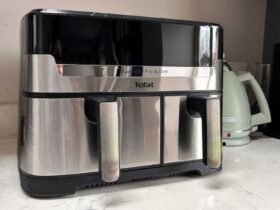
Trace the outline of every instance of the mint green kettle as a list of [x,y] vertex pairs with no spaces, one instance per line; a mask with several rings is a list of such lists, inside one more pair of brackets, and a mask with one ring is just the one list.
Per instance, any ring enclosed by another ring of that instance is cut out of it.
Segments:
[[[249,134],[254,131],[256,131],[258,125],[267,123],[271,122],[271,117],[269,107],[267,101],[261,88],[251,73],[247,72],[238,75],[232,71],[229,65],[226,62],[224,65],[224,83],[223,106],[223,145],[228,146],[235,146],[248,144],[250,140]],[[259,105],[260,112],[252,115],[250,111],[250,106],[248,97],[244,85],[246,82],[250,85]]]

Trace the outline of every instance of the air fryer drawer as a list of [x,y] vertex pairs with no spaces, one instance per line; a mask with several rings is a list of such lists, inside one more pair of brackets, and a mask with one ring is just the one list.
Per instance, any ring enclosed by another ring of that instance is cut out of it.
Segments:
[[160,164],[160,97],[120,97],[117,98],[119,113],[119,128],[120,150],[121,157],[120,158],[121,168],[126,168],[143,166],[147,166],[156,164]]
[[[20,168],[29,174],[45,176],[75,174],[100,171],[99,161],[100,149],[96,126],[85,114],[85,98],[30,98],[22,97],[22,132],[20,148]],[[117,97],[119,139],[120,169],[153,165],[160,164],[160,97]]]
[[83,173],[94,172],[98,172],[98,145],[96,140],[93,136],[93,127],[88,121],[84,113],[84,98],[78,98],[56,99],[49,98],[45,99],[41,98],[30,98],[22,97],[22,132],[20,148],[20,157],[19,168],[28,173],[34,175],[46,176],[55,175],[62,175]]
[[188,112],[186,103],[188,99],[187,96],[169,96],[164,98],[164,107],[165,105],[164,114],[164,163],[178,162],[183,161],[203,159],[202,134],[202,122],[201,118],[195,118],[191,116]]

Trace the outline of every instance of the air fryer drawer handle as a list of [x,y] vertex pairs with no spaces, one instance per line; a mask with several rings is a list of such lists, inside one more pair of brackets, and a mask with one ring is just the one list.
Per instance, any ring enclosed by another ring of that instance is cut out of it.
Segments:
[[188,109],[192,110],[200,114],[202,119],[203,141],[203,154],[204,152],[203,158],[205,163],[211,168],[219,168],[221,165],[222,157],[221,150],[222,152],[221,135],[221,99],[219,95],[204,97],[193,97],[188,99]]
[[100,129],[99,127],[100,139],[101,159],[100,163],[101,167],[101,175],[102,179],[106,182],[113,182],[118,180],[120,172],[119,153],[118,127],[118,113],[117,102],[101,102],[100,105]]
[[118,107],[117,102],[114,98],[110,97],[94,97],[86,99],[85,110],[86,114],[92,123],[96,124],[97,132],[97,136],[100,146],[99,161],[101,176],[102,180],[106,182],[112,182],[117,181],[120,175],[120,162],[118,130]]

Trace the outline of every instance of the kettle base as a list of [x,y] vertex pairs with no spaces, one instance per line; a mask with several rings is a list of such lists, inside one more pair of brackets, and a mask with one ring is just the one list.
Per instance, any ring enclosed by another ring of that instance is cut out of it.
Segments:
[[227,147],[235,146],[239,146],[246,145],[250,143],[250,137],[248,136],[244,136],[246,137],[237,138],[233,138],[227,139],[223,138],[222,140],[223,144],[223,146],[229,146]]
[[204,164],[202,160],[198,161],[191,161],[178,164],[173,164],[165,166],[155,166],[151,168],[142,168],[130,170],[122,170],[120,174],[120,178],[115,182],[105,183],[101,178],[100,173],[91,173],[71,175],[55,176],[37,176],[31,175],[19,170],[22,189],[30,196],[40,198],[49,198],[60,197],[73,194],[79,189],[92,188],[103,186],[107,186],[120,183],[140,181],[166,177],[173,176],[196,174],[201,175],[206,175],[214,173],[221,170],[223,168],[221,167],[213,169]]

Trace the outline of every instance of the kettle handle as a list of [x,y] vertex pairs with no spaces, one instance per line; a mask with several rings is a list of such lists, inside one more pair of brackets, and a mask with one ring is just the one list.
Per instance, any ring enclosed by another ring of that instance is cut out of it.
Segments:
[[271,122],[271,116],[268,104],[265,96],[261,88],[256,80],[251,73],[247,72],[239,75],[238,76],[239,81],[243,83],[248,82],[250,85],[257,100],[259,106],[260,112],[252,115],[251,118],[251,122],[252,126],[256,126],[262,124],[268,123]]

